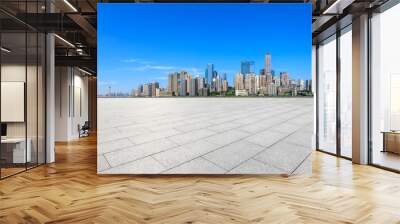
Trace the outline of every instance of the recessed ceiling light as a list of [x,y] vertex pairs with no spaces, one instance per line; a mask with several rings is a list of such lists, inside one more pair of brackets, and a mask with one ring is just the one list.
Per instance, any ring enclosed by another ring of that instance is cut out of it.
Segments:
[[8,53],[9,53],[11,52],[12,51],[4,47],[1,47],[1,51]]
[[332,14],[342,14],[344,9],[353,3],[356,0],[337,0],[332,4],[322,13],[323,15]]
[[89,72],[78,67],[78,70],[90,76],[91,76],[93,75]]
[[64,0],[64,3],[68,5],[74,12],[78,12],[78,11],[68,0]]
[[75,48],[75,44],[74,46],[73,44],[62,37],[56,34],[53,35],[68,45],[73,48]]

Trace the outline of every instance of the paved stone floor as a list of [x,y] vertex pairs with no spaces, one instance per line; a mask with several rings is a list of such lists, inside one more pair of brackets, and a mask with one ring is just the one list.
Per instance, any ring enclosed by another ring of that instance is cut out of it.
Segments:
[[313,129],[313,98],[307,98],[98,98],[98,172],[102,174],[260,174],[297,174],[311,171],[310,155]]

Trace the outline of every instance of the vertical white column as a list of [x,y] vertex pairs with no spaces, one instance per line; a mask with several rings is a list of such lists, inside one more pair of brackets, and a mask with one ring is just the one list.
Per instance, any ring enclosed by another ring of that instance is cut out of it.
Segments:
[[[55,143],[54,139],[55,133],[55,45],[54,34],[50,33],[46,35],[46,163],[50,163],[55,162]],[[54,6],[51,1],[47,1],[46,8],[46,12],[54,12]]]
[[316,84],[317,86],[316,79],[316,59],[317,61],[316,54],[317,54],[315,45],[312,45],[312,85],[311,83],[312,88],[312,92],[314,96],[313,100],[314,104],[314,125],[312,139],[312,149],[314,150],[317,148],[316,143],[316,138],[317,126],[316,128],[317,123],[316,121],[317,115],[316,94]]
[[47,34],[46,41],[46,45],[47,50],[46,55],[47,64],[46,79],[46,116],[47,114],[46,121],[46,163],[51,163],[55,161],[55,146],[54,142],[55,128],[55,57],[54,50],[55,46],[54,39],[54,34]]
[[352,30],[353,31],[352,38],[352,48],[353,52],[352,59],[353,66],[352,67],[352,93],[353,97],[352,102],[352,159],[354,163],[361,164],[368,164],[368,15],[365,14],[353,19]]

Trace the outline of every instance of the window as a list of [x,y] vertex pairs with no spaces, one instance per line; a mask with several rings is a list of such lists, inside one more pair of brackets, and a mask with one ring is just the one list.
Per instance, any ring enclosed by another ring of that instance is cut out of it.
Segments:
[[340,42],[340,141],[341,145],[340,150],[342,156],[350,158],[352,157],[352,34],[351,25],[341,31]]
[[372,42],[371,57],[372,61],[371,82],[371,109],[370,113],[371,127],[372,152],[370,156],[373,164],[397,170],[400,170],[400,83],[400,64],[398,58],[398,54],[400,51],[400,34],[398,31],[398,21],[400,21],[400,4],[399,4],[379,14],[375,14],[371,20],[371,38]]
[[336,74],[336,36],[334,35],[319,45],[318,52],[318,88],[319,92],[318,97],[318,136],[318,146],[320,150],[332,153],[336,153]]

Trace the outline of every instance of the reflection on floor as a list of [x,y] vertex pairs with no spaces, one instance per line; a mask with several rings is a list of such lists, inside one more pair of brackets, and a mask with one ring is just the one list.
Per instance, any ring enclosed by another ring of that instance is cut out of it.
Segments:
[[280,223],[284,224],[301,223],[400,223],[400,175],[373,167],[353,164],[349,161],[318,152],[313,153],[313,175],[284,177],[277,175],[114,175],[96,175],[96,137],[92,136],[78,141],[56,145],[56,163],[42,166],[0,181],[0,223],[138,223],[151,224],[174,223],[230,223],[234,224],[249,223]]
[[1,168],[1,178],[4,178],[11,175],[21,172],[25,170],[25,167],[21,168],[19,167],[15,168],[11,168],[7,167],[9,168]]
[[381,166],[386,167],[400,171],[400,155],[395,153],[387,152],[375,151],[373,155],[373,164],[376,164]]
[[98,158],[99,172],[105,174],[226,174],[285,174],[290,175],[297,172],[298,168],[311,171],[311,163],[308,158],[311,153],[311,147],[313,127],[313,98],[298,98],[98,98],[99,113],[98,120],[99,131]]
[[31,168],[38,166],[39,165],[35,163],[19,164],[5,164],[3,163],[0,171],[1,175],[0,177],[3,178],[19,173]]

